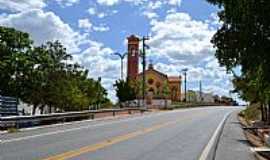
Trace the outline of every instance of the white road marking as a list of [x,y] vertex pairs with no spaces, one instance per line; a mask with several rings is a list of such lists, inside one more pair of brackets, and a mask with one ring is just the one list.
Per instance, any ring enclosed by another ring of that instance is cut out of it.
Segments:
[[[86,126],[74,128],[61,130],[57,131],[40,134],[29,136],[28,136],[17,138],[10,139],[6,140],[2,140],[1,144],[9,143],[14,142],[26,140],[47,136],[54,135],[62,133],[75,131],[85,129],[107,125],[121,123],[121,122],[134,121],[134,120],[148,118],[155,117],[166,114],[170,114],[178,112],[186,112],[194,110],[199,110],[204,109],[206,108],[194,108],[190,109],[177,110],[166,112],[162,112],[155,114],[151,114],[144,116],[128,118],[129,119],[121,119],[116,121],[110,122],[106,122],[99,124],[91,124]],[[223,107],[219,108],[222,109],[222,108]]]
[[218,136],[223,126],[226,121],[226,120],[228,117],[233,111],[232,111],[228,113],[227,113],[222,120],[218,126],[210,140],[204,149],[201,155],[200,156],[199,160],[207,160],[208,157],[212,148],[213,147]]

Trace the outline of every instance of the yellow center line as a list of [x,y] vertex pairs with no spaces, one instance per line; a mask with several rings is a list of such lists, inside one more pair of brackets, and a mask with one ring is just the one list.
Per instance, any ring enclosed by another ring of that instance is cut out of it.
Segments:
[[95,144],[83,147],[75,150],[69,151],[64,153],[49,157],[42,160],[64,160],[76,157],[82,154],[96,151],[97,150],[119,143],[138,136],[149,133],[172,124],[174,124],[177,122],[175,121],[171,121],[173,122],[169,122],[161,124],[155,125],[149,128],[147,128],[133,132],[123,135],[112,138],[108,140],[103,141]]

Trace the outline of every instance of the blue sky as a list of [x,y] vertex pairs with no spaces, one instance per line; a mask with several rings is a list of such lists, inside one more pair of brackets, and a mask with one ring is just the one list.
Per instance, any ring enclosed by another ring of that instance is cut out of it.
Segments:
[[115,99],[113,88],[114,81],[120,77],[120,64],[118,58],[111,55],[114,52],[126,52],[126,43],[125,38],[131,34],[135,34],[139,36],[148,35],[152,38],[148,43],[151,48],[148,52],[148,61],[152,60],[154,64],[155,68],[169,75],[179,75],[182,68],[189,68],[188,77],[188,88],[198,90],[199,86],[199,80],[203,81],[203,91],[210,92],[221,95],[229,95],[229,90],[233,88],[230,80],[232,76],[225,73],[224,68],[220,68],[214,56],[215,51],[210,42],[211,38],[220,25],[216,15],[218,8],[209,4],[204,0],[95,0],[36,0],[32,1],[28,0],[0,0],[0,25],[12,27],[29,33],[38,45],[50,40],[60,40],[74,56],[74,60],[82,65],[90,71],[89,76],[95,78],[101,76],[103,84],[108,90],[111,98]]

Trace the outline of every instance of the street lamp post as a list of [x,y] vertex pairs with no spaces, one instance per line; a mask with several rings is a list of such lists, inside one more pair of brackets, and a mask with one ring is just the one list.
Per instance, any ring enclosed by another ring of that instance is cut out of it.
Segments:
[[124,59],[127,54],[128,53],[125,53],[121,54],[117,52],[113,54],[118,56],[119,56],[119,57],[121,60],[121,78],[123,81],[123,63]]
[[185,83],[184,81],[185,85],[185,97],[184,102],[187,102],[187,73],[188,69],[186,68],[182,69],[182,72],[184,72],[185,81],[184,79]]
[[143,105],[145,105],[145,99],[146,95],[145,90],[146,78],[145,74],[146,66],[146,49],[150,49],[149,48],[148,44],[147,46],[145,42],[150,39],[148,36],[144,36],[141,40],[143,44],[142,57],[143,73],[143,87],[142,85],[143,91]]
[[200,95],[200,102],[202,102],[202,81],[201,79],[199,83]]

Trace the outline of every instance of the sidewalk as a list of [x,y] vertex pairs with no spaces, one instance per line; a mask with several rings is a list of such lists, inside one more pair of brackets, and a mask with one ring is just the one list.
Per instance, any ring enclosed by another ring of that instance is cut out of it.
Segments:
[[220,141],[216,152],[216,156],[215,160],[255,160],[255,158],[253,154],[250,149],[250,145],[246,139],[240,124],[237,118],[237,116],[238,112],[235,112],[230,115],[225,124],[223,132],[220,138]]

